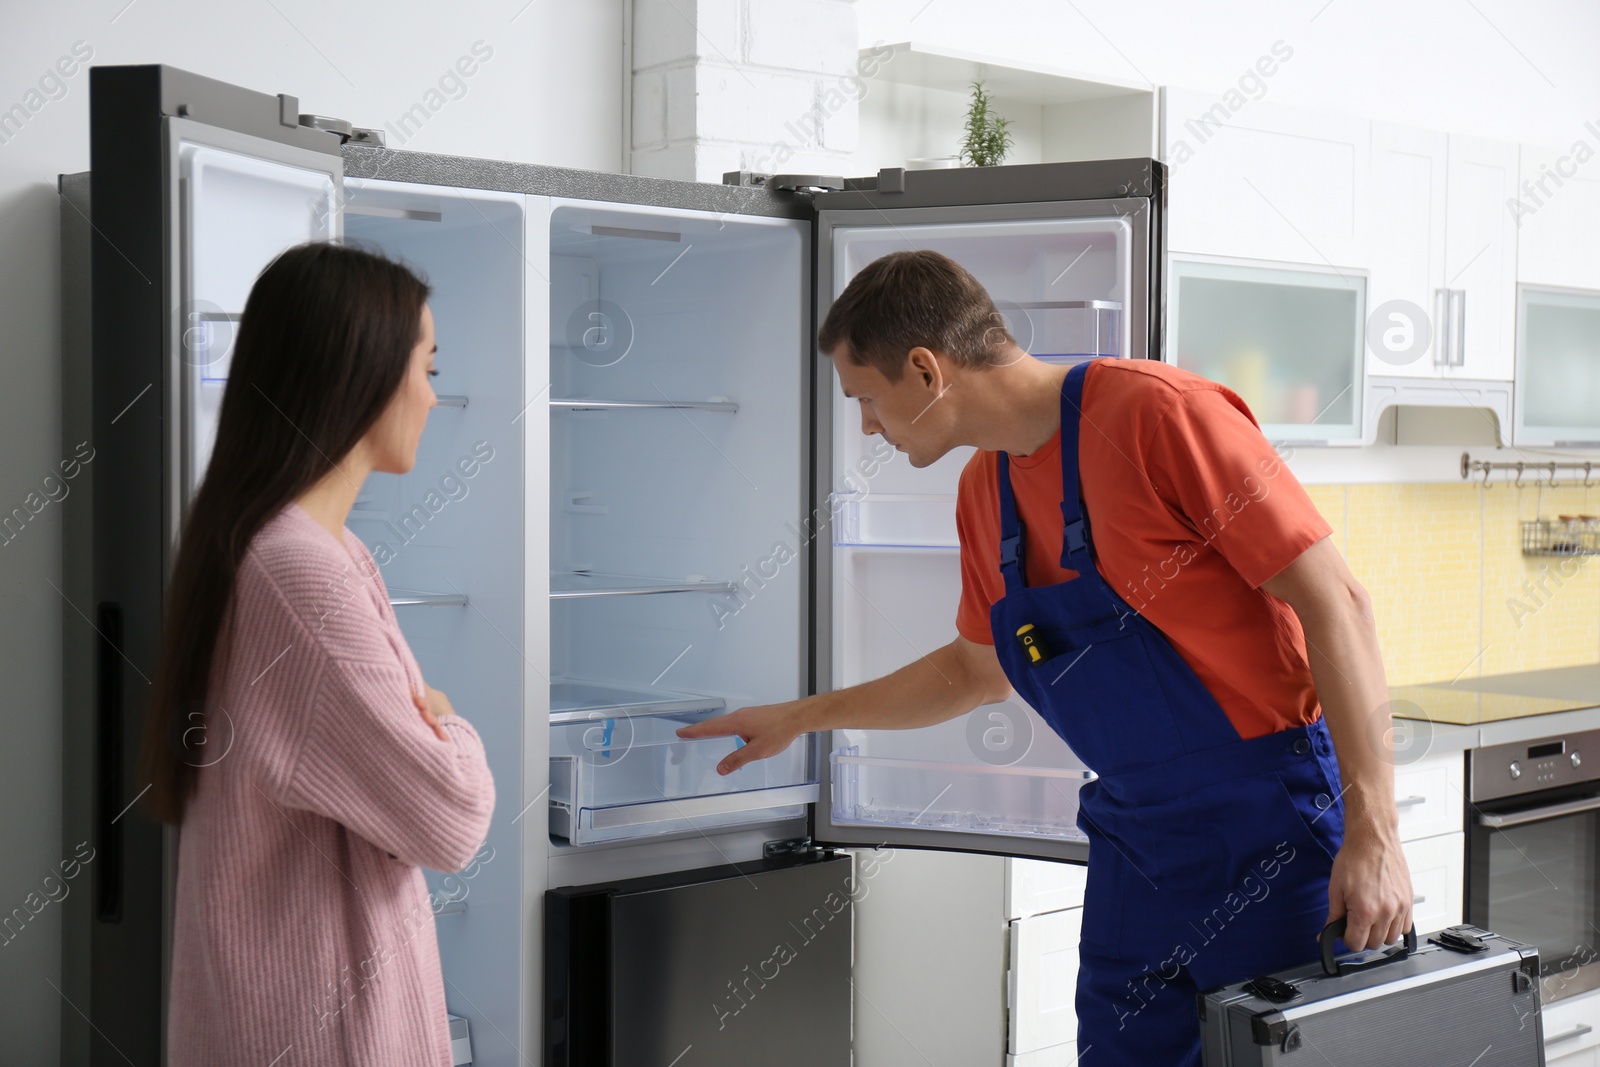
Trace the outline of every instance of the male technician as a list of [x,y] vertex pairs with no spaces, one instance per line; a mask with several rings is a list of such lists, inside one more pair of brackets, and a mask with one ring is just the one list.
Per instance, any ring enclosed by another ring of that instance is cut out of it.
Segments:
[[848,397],[860,402],[863,432],[880,434],[922,468],[961,444],[979,448],[961,475],[957,504],[963,587],[955,640],[882,679],[792,702],[744,709],[679,731],[688,736],[740,735],[747,743],[722,761],[721,772],[780,752],[807,730],[925,727],[1019,693],[1100,777],[1082,789],[1079,825],[1091,838],[1077,1003],[1081,1067],[1200,1065],[1196,991],[1281,970],[1316,958],[1315,936],[1329,919],[1347,917],[1346,946],[1361,950],[1399,941],[1411,924],[1411,883],[1398,838],[1384,675],[1368,598],[1329,539],[1331,531],[1234,392],[1160,361],[1100,359],[1068,369],[1029,357],[1006,332],[989,295],[967,271],[939,253],[912,250],[882,257],[856,275],[830,310],[818,336]]

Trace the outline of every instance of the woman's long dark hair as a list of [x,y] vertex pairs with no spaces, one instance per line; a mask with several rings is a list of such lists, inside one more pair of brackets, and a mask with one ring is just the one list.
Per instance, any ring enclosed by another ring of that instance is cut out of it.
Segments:
[[184,520],[167,594],[160,651],[143,732],[141,760],[151,787],[146,797],[150,812],[163,822],[180,823],[201,767],[217,756],[206,749],[210,682],[225,660],[234,575],[251,541],[263,524],[323,477],[348,454],[374,424],[400,388],[419,335],[421,313],[430,288],[409,269],[378,254],[343,243],[315,242],[289,248],[264,269],[250,291],[238,329],[212,453],[201,483]]

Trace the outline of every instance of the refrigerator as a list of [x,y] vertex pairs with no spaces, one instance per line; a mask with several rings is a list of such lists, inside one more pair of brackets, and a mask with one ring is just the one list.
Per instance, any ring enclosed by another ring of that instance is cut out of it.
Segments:
[[68,367],[95,449],[90,520],[79,541],[94,633],[81,643],[86,683],[68,692],[67,834],[95,842],[92,897],[68,920],[63,988],[92,1024],[90,1063],[159,1063],[177,835],[126,809],[142,789],[134,762],[168,574],[185,504],[204,474],[238,316],[255,275],[282,249],[310,238],[355,238],[415,266],[433,285],[438,400],[408,475],[373,474],[347,521],[374,553],[422,673],[480,732],[497,785],[498,808],[483,848],[465,871],[428,874],[446,989],[461,1058],[485,1067],[523,1063],[748,1062],[753,1040],[769,1062],[849,1063],[852,894],[869,877],[874,849],[931,848],[1086,862],[1076,792],[1094,776],[1030,710],[1013,699],[927,729],[816,734],[724,778],[713,771],[735,740],[679,740],[677,727],[741,706],[779,702],[877,677],[952,639],[960,581],[953,504],[965,448],[919,471],[861,428],[814,336],[830,302],[861,267],[896,248],[935,248],[962,263],[990,290],[1019,343],[1042,359],[1161,358],[1166,168],[1151,158],[837,176],[729,174],[721,186],[387,149],[376,132],[301,112],[297,101],[150,64],[91,70],[91,171],[61,177],[64,298]]

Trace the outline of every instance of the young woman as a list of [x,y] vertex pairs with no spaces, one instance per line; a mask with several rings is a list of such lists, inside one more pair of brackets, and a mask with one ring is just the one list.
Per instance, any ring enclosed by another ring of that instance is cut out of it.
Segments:
[[343,523],[368,474],[408,472],[435,396],[429,382],[435,348],[427,285],[403,266],[355,247],[315,242],[286,250],[257,278],[240,322],[212,456],[180,535],[143,748],[153,814],[180,827],[168,1038],[170,1065],[450,1065],[443,985],[423,867],[452,872],[468,864],[486,833],[495,795],[481,741],[441,692],[427,686],[397,624],[374,559]]

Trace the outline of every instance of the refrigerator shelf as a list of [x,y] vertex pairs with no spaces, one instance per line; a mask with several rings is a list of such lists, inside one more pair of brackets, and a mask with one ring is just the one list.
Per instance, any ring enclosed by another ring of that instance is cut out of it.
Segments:
[[733,582],[720,582],[703,579],[667,579],[584,571],[551,573],[551,600],[612,596],[621,596],[692,592],[722,594],[733,594],[736,588]]
[[702,713],[725,710],[727,704],[722,698],[653,688],[629,687],[577,679],[555,679],[550,684],[550,722],[555,725],[577,722],[590,722],[607,717],[661,716]]
[[676,736],[678,727],[709,718],[722,709],[587,718],[551,725],[549,821],[551,835],[576,845],[802,817],[807,804],[817,801],[819,787],[809,772],[808,743],[799,743],[774,757],[753,762],[726,776],[717,774],[716,766],[742,742],[733,737],[686,739]]
[[698,410],[725,413],[736,413],[739,409],[738,402],[712,399],[702,401],[566,399],[550,399],[549,406],[554,409],[578,411],[593,410],[667,409],[676,410]]
[[465,606],[468,602],[468,597],[462,593],[432,593],[417,591],[394,589],[390,591],[389,603],[393,606]]

